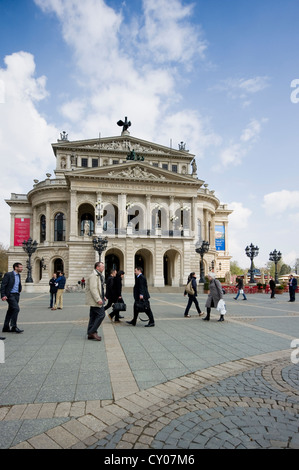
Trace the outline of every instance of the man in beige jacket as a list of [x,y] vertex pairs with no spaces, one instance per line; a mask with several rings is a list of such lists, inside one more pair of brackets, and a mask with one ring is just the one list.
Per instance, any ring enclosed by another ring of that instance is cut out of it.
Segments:
[[93,271],[87,280],[86,287],[86,304],[90,306],[90,315],[89,322],[87,330],[88,339],[99,341],[101,341],[101,337],[97,335],[97,331],[105,317],[104,302],[105,304],[104,291],[104,278],[103,274],[104,268],[104,262],[96,262],[95,266]]

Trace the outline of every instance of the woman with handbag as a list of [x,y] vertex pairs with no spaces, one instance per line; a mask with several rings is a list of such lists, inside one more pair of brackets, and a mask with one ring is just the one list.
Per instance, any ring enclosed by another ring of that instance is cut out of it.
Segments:
[[184,317],[190,318],[189,311],[193,301],[194,303],[197,311],[200,316],[203,315],[199,306],[197,298],[197,293],[196,276],[195,272],[191,272],[188,278],[187,285],[191,282],[193,293],[185,291],[184,290],[184,295],[185,297],[188,293],[188,303],[185,310],[184,315]]
[[[215,273],[210,272],[209,274],[208,272],[208,278],[210,282],[208,298],[207,299],[205,306],[207,310],[207,314],[205,318],[202,320],[208,321],[210,320],[210,316],[211,308],[217,308],[220,299],[223,299],[223,292],[222,287],[220,282],[216,277]],[[217,321],[224,321],[224,314],[221,314],[219,320]]]
[[115,300],[111,314],[109,314],[110,319],[113,320],[113,317],[115,322],[120,322],[120,318],[124,318],[120,316],[120,311],[124,311],[126,306],[125,305],[122,296],[122,280],[124,276],[125,272],[121,270],[120,271],[119,270],[114,278],[113,287],[112,286],[113,292],[113,299],[116,299]]

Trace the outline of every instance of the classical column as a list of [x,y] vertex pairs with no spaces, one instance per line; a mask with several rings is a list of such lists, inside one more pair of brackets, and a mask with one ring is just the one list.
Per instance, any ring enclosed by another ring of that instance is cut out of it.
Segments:
[[125,233],[126,228],[127,224],[127,210],[126,212],[127,195],[124,193],[118,195],[118,225],[120,233]]
[[196,228],[197,215],[196,206],[196,197],[192,197],[191,210],[191,229],[194,235]]
[[151,197],[150,195],[146,195],[146,212],[145,216],[146,218],[145,223],[145,227],[147,230],[151,230]]
[[49,245],[50,239],[51,219],[50,202],[47,202],[46,205],[46,238],[44,244],[45,245]]
[[69,213],[70,223],[69,227],[70,227],[69,239],[70,241],[76,239],[76,238],[78,234],[77,232],[78,222],[77,199],[77,191],[75,190],[71,190],[70,193],[70,209]]

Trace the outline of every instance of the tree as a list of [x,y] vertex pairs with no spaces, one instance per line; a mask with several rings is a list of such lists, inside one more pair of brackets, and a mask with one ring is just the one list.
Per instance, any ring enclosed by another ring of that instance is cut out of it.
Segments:
[[8,248],[6,247],[0,242],[0,275],[2,276],[7,272],[8,268],[8,256],[7,252]]
[[232,275],[243,275],[244,273],[244,269],[240,268],[237,261],[231,261],[230,264],[230,271]]
[[286,264],[282,264],[279,271],[279,276],[284,276],[282,275],[289,274],[291,272],[291,268],[290,266]]

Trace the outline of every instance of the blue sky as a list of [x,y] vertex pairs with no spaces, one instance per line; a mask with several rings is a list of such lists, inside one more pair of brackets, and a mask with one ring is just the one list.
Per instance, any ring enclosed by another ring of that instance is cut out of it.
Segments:
[[230,255],[244,268],[250,264],[244,250],[251,242],[260,247],[260,254],[255,260],[257,266],[262,267],[268,262],[270,252],[276,248],[282,252],[284,261],[292,266],[299,255],[298,237],[299,229],[298,145],[299,105],[293,81],[299,79],[298,30],[299,0],[202,0],[194,2],[187,0],[104,1],[100,0],[0,0],[0,152],[2,167],[0,195],[0,209],[3,223],[0,229],[0,242],[9,246],[9,208],[4,201],[12,192],[25,193],[31,190],[34,178],[42,180],[47,172],[53,173],[56,161],[49,144],[56,141],[62,131],[67,131],[70,140],[119,135],[118,120],[128,116],[132,123],[130,134],[136,137],[175,147],[182,141],[197,158],[198,177],[206,182],[220,200],[234,210],[229,223]]

